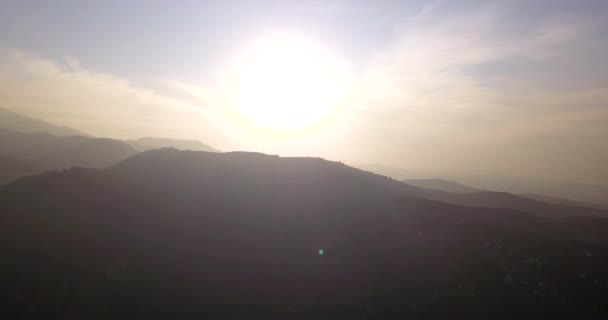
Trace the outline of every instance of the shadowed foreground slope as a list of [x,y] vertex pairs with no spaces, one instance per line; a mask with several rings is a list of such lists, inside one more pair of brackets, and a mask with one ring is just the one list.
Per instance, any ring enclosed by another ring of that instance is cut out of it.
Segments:
[[608,287],[608,222],[602,219],[577,217],[550,219],[506,209],[461,207],[409,196],[413,187],[337,163],[314,158],[283,158],[252,153],[213,153],[160,150],[141,154],[104,170],[74,169],[25,178],[0,189],[0,274],[3,285],[0,298],[10,307],[0,310],[14,318],[108,319],[187,318],[279,319],[442,318],[460,316],[496,318],[565,316],[591,317],[608,313],[604,302]]

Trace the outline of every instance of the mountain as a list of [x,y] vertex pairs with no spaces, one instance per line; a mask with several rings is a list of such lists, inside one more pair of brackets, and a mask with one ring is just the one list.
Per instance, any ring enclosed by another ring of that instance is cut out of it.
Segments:
[[362,164],[360,165],[353,165],[354,167],[377,174],[386,176],[392,178],[396,180],[401,180],[408,179],[420,176],[420,173],[418,173],[413,170],[407,170],[402,168],[394,167],[378,164]]
[[423,188],[430,189],[454,193],[469,193],[478,192],[479,190],[457,182],[448,180],[438,179],[407,179],[402,181],[407,184]]
[[324,319],[483,318],[502,319],[552,317],[600,318],[608,313],[605,301],[608,279],[608,219],[587,217],[547,218],[507,209],[458,206],[408,195],[420,189],[339,163],[315,158],[285,158],[245,152],[215,153],[167,150],[144,152],[104,169],[77,168],[27,177],[0,188],[0,297],[6,306],[0,310],[4,318],[143,319],[151,318],[212,319]]
[[518,194],[537,194],[559,198],[563,198],[586,203],[596,203],[608,206],[608,185],[589,184],[566,181],[537,178],[527,177],[512,177],[481,175],[457,176],[455,179],[473,187],[484,190],[491,190],[507,192]]
[[608,206],[604,205],[597,204],[578,201],[562,198],[543,195],[537,194],[522,194],[521,196],[531,199],[546,203],[561,204],[576,206],[593,208],[601,210],[608,210]]
[[[602,211],[593,213],[584,209],[581,211],[581,215],[591,215],[608,216],[608,207],[601,205],[536,194],[525,194],[517,195],[504,192],[481,191],[466,185],[453,181],[441,179],[407,179],[402,181],[407,184],[422,188],[429,189],[428,194],[417,193],[417,195],[427,198],[440,200],[445,202],[465,205],[489,207],[499,207],[516,209],[532,213],[539,213],[539,207],[550,204],[564,205],[570,207],[569,212],[579,211],[582,208],[588,208]],[[548,208],[543,211],[549,212],[560,211],[552,208]],[[451,193],[447,194],[435,193],[431,190],[441,191]],[[455,196],[454,194],[470,194],[463,196]]]
[[0,184],[10,181],[14,180],[17,178],[25,176],[30,175],[44,171],[43,169],[25,161],[6,155],[0,154]]
[[457,182],[441,179],[406,179],[401,182],[420,188],[411,190],[410,194],[428,199],[436,200],[453,204],[479,207],[508,208],[539,215],[554,216],[570,216],[574,215],[589,216],[608,217],[608,207],[600,205],[535,194],[528,194],[518,195],[505,192],[486,191],[482,191]]
[[89,136],[84,133],[71,128],[54,125],[42,120],[22,115],[8,110],[0,109],[0,128],[16,132],[27,133],[47,133],[59,136],[72,136],[76,135],[81,136]]
[[401,168],[375,164],[376,165],[356,165],[356,167],[372,172],[390,177],[397,180],[422,179],[429,179],[429,178],[452,181],[457,181],[477,190],[489,190],[493,191],[524,195],[529,194],[536,194],[556,198],[569,199],[586,205],[596,203],[604,206],[608,206],[608,186],[604,185],[577,183],[576,182],[555,180],[532,177],[504,176],[499,176],[475,174],[461,174],[441,172],[435,172],[427,170],[409,170]]
[[68,168],[72,166],[79,166],[93,168],[100,168],[110,165],[134,155],[136,151],[130,146],[121,141],[117,140],[79,136],[58,136],[42,133],[21,133],[0,129],[0,160],[4,165],[0,169],[0,183],[4,183],[26,175],[51,170]]
[[127,141],[132,147],[141,152],[155,149],[170,148],[174,148],[180,150],[202,151],[213,152],[219,152],[218,150],[213,148],[198,141],[194,140],[183,140],[160,138],[156,138],[146,137],[135,140],[129,140]]
[[504,192],[481,191],[470,193],[454,193],[431,189],[415,188],[408,189],[408,194],[431,200],[439,201],[452,204],[464,206],[494,208],[505,208],[512,209],[540,216],[553,217],[584,216],[591,216],[608,218],[608,211],[604,209],[591,206],[584,206],[567,203],[544,202],[526,197]]

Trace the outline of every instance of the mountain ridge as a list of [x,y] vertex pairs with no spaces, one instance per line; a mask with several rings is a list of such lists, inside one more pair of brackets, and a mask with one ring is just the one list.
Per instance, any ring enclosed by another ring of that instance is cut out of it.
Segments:
[[180,150],[202,151],[211,152],[218,152],[220,151],[197,140],[174,139],[164,138],[144,137],[139,139],[127,140],[125,141],[132,146],[137,150],[141,152],[147,151],[155,149],[168,148],[174,148]]
[[59,136],[89,136],[89,135],[75,129],[63,126],[55,125],[43,120],[23,115],[16,112],[0,108],[0,127],[12,131],[26,133],[47,133]]
[[[458,206],[408,195],[416,188],[388,178],[318,158],[291,158],[239,152],[223,154],[165,149],[141,153],[104,169],[75,168],[24,178],[0,188],[0,248],[6,255],[0,267],[0,297],[11,307],[0,312],[14,312],[30,319],[38,316],[67,317],[120,318],[122,313],[131,318],[168,317],[193,318],[315,318],[353,319],[363,314],[373,318],[445,318],[446,313],[456,316],[503,318],[534,314],[579,315],[581,308],[595,315],[606,313],[604,291],[592,284],[608,281],[607,219],[583,217],[547,218],[510,209]],[[538,294],[539,283],[558,294]],[[33,297],[48,297],[33,308]],[[578,277],[584,269],[586,279]]]
[[57,136],[46,133],[21,133],[0,129],[0,154],[14,163],[14,169],[7,167],[0,168],[2,175],[1,183],[5,183],[26,175],[51,170],[63,169],[73,166],[79,166],[95,168],[101,168],[125,159],[137,153],[133,148],[121,141],[112,139],[80,136]]
[[427,189],[431,189],[453,193],[471,193],[480,191],[480,190],[466,185],[458,182],[449,180],[441,179],[429,179],[431,178],[423,179],[406,179],[401,181],[405,183]]

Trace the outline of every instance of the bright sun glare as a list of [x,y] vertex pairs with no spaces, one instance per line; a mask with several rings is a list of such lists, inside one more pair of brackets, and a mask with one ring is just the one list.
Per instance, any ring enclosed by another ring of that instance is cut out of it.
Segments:
[[331,118],[337,112],[347,93],[348,85],[347,71],[342,61],[328,49],[315,40],[299,35],[282,33],[269,35],[259,38],[246,47],[228,73],[228,95],[231,105],[237,112],[238,116],[243,118],[250,124],[262,129],[282,132],[306,129],[320,124]]

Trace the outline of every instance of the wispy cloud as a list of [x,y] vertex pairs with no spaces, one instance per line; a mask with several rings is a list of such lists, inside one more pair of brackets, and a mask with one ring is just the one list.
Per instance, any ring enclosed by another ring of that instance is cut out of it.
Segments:
[[[357,55],[357,70],[352,78],[354,86],[346,108],[332,130],[320,131],[305,138],[273,139],[255,135],[232,117],[220,83],[196,83],[187,78],[178,81],[158,79],[153,86],[144,86],[117,75],[91,71],[72,57],[56,61],[17,51],[0,54],[0,100],[2,106],[102,136],[129,137],[148,135],[198,138],[223,149],[245,149],[284,154],[316,155],[358,163],[382,163],[413,168],[468,172],[545,176],[600,183],[608,180],[608,173],[600,164],[608,161],[608,67],[604,62],[608,44],[604,36],[608,30],[603,15],[557,7],[564,4],[552,2],[502,1],[465,7],[450,1],[432,1],[407,17],[389,10],[377,10],[382,25],[360,42],[369,45],[377,36],[384,43],[366,49],[369,54]],[[342,2],[330,9],[337,13],[352,7],[350,3]],[[366,6],[352,16],[365,16]]]
[[196,104],[175,98],[148,88],[137,86],[128,80],[115,75],[99,73],[88,70],[81,66],[76,59],[68,58],[61,62],[56,62],[20,51],[12,50],[0,54],[0,100],[3,107],[34,116],[38,116],[60,124],[74,127],[95,135],[115,137],[135,137],[145,135],[180,137],[204,136],[204,111]]
[[[597,123],[597,119],[608,119],[608,82],[603,79],[583,85],[581,79],[571,79],[570,74],[580,74],[593,53],[582,49],[601,25],[596,21],[561,16],[557,18],[549,16],[530,24],[525,32],[510,29],[509,18],[503,7],[488,6],[472,11],[447,13],[434,3],[424,9],[409,23],[402,26],[400,34],[390,49],[380,53],[371,61],[361,77],[359,95],[352,100],[359,108],[360,120],[352,124],[360,129],[352,135],[358,141],[367,141],[386,159],[396,165],[400,163],[462,171],[489,170],[511,174],[567,176],[572,179],[608,180],[608,172],[600,174],[588,164],[590,155],[608,160],[608,153],[595,149],[602,141],[598,139],[598,131],[608,138],[608,128]],[[546,157],[558,162],[567,157],[571,167],[564,173],[545,166],[538,156],[527,158],[532,154],[538,154],[539,139],[551,145],[551,140],[563,140],[562,150],[542,148]],[[588,145],[595,147],[584,150],[580,148],[580,139],[597,139]],[[506,64],[515,62],[529,67],[524,70],[510,69]],[[596,55],[596,67],[608,71]],[[504,161],[506,157],[519,159],[517,165]],[[495,73],[482,72],[489,65],[494,65]],[[578,86],[555,86],[568,81]],[[382,132],[384,139],[377,139],[378,132]]]

